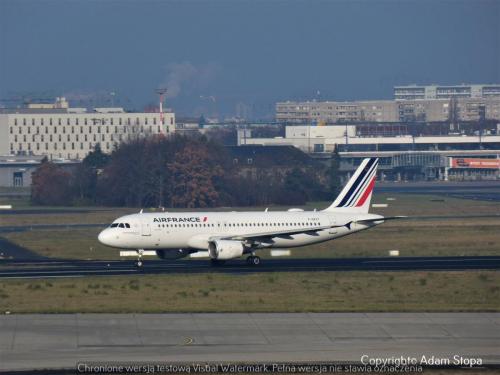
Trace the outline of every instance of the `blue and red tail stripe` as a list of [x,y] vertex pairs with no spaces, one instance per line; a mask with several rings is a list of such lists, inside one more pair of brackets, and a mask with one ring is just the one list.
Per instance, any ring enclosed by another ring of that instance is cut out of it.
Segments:
[[378,163],[378,158],[370,158],[366,165],[350,188],[346,194],[341,200],[336,207],[351,207],[355,206],[357,207],[363,205],[373,189],[374,184],[376,176],[376,170]]

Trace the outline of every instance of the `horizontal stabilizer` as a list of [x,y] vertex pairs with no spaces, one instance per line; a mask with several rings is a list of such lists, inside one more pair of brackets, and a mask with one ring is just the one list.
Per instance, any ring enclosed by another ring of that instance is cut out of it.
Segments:
[[371,223],[385,221],[389,220],[402,219],[407,218],[407,216],[387,216],[389,217],[385,217],[366,219],[357,220],[354,222],[359,223]]

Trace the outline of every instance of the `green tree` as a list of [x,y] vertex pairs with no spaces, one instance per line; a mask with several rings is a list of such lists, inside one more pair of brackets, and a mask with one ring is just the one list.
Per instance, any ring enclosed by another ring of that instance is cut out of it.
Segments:
[[108,163],[110,159],[110,155],[103,153],[101,147],[99,143],[97,143],[94,148],[94,150],[89,152],[85,158],[83,159],[83,163],[88,166],[97,169],[101,169],[105,167]]

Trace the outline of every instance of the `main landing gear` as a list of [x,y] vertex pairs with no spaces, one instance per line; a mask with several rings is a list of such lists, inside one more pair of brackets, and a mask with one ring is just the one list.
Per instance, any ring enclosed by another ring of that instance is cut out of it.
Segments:
[[255,255],[248,256],[246,260],[249,265],[256,266],[260,265],[261,261],[260,257]]

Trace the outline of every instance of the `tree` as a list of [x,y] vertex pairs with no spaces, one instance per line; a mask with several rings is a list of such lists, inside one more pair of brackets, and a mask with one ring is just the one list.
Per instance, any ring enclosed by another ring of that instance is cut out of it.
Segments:
[[279,203],[284,204],[299,204],[301,205],[306,203],[308,197],[307,190],[307,186],[309,182],[308,177],[302,170],[298,168],[294,168],[287,174],[284,183],[284,189],[286,194],[282,194],[280,198]]
[[95,204],[97,200],[97,188],[98,176],[102,171],[102,169],[106,166],[110,159],[109,155],[102,152],[99,142],[97,143],[93,151],[89,152],[80,165],[76,169],[74,181],[76,195],[81,204],[85,202],[88,203]]
[[66,171],[62,168],[44,158],[38,168],[32,173],[32,179],[31,200],[33,204],[44,205],[69,205],[72,201],[71,174]]
[[[301,161],[300,157],[276,158],[276,154],[260,163],[244,166],[236,164],[226,148],[209,136],[184,136],[175,134],[168,137],[152,136],[133,139],[118,146],[111,155],[101,174],[90,174],[97,179],[95,200],[98,204],[135,207],[212,207],[218,205],[234,205],[303,204],[308,199],[322,199],[328,181],[324,168]],[[86,192],[91,192],[94,185],[86,185]],[[88,160],[100,160],[95,154]]]
[[339,194],[342,187],[340,176],[340,165],[341,159],[338,150],[336,146],[331,158],[330,163],[328,170],[328,182],[330,192],[335,196]]
[[172,178],[171,182],[172,188],[171,202],[173,207],[185,207],[189,208],[202,207],[211,207],[217,205],[219,198],[219,194],[216,188],[217,180],[223,178],[223,167],[212,157],[211,152],[206,143],[188,143],[184,149],[176,154],[173,162],[168,164],[168,168],[171,174]]
[[205,124],[206,124],[206,120],[204,116],[202,115],[204,114],[202,114],[199,119],[198,123],[199,129],[204,128]]
[[112,154],[110,163],[104,169],[101,177],[98,182],[98,190],[99,198],[101,202],[108,205],[129,206],[141,207],[145,204],[147,191],[146,190],[148,174],[148,170],[153,162],[150,158],[149,140],[142,138],[136,138],[120,145]]
[[83,160],[83,164],[84,164],[90,167],[98,169],[104,168],[106,166],[110,159],[110,155],[103,153],[101,147],[99,143],[97,143],[94,148],[94,150],[89,152],[85,158]]

